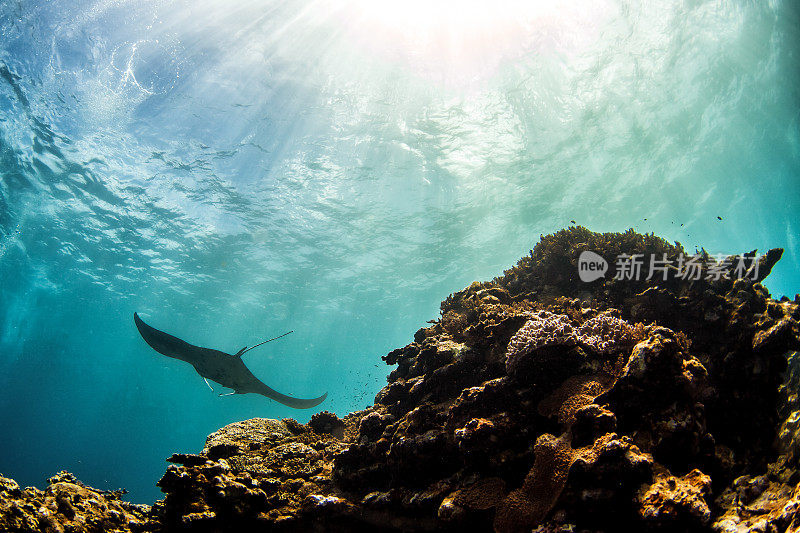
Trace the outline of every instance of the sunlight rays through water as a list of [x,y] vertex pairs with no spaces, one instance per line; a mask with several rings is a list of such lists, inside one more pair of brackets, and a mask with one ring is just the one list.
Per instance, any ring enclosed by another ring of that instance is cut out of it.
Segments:
[[[509,268],[540,236],[576,221],[596,231],[635,229],[725,254],[784,245],[788,251],[767,282],[775,294],[798,288],[797,209],[800,204],[797,15],[790,2],[662,1],[495,2],[326,0],[258,1],[106,1],[5,2],[0,8],[0,368],[7,381],[0,398],[1,425],[17,429],[0,471],[30,484],[64,467],[95,485],[127,485],[135,499],[152,500],[163,456],[199,447],[206,434],[227,422],[253,416],[298,416],[287,409],[247,397],[219,402],[193,374],[165,365],[138,344],[130,316],[135,309],[157,324],[171,321],[177,335],[228,350],[288,329],[296,332],[247,362],[272,386],[303,397],[329,386],[326,408],[344,414],[371,402],[387,373],[378,356],[407,343],[449,293]],[[41,442],[37,464],[17,467],[7,460],[32,442]],[[46,395],[23,386],[49,364]],[[52,440],[79,418],[82,429],[60,447]],[[146,470],[106,472],[108,463],[148,465]],[[134,427],[146,434],[135,447],[126,440]]]

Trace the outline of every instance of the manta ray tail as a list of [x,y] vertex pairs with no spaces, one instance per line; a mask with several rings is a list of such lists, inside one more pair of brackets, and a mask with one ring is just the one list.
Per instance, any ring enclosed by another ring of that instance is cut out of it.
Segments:
[[245,353],[255,348],[272,341],[276,340],[285,336],[293,332],[293,330],[291,330],[279,336],[261,342],[249,348],[246,346],[239,351],[235,356],[240,357]]

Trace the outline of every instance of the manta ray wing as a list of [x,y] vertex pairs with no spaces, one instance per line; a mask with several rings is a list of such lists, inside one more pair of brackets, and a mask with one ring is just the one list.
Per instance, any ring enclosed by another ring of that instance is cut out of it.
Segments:
[[314,407],[326,399],[327,393],[312,399],[295,398],[278,392],[261,382],[246,366],[240,357],[213,349],[194,346],[178,338],[156,329],[146,323],[134,312],[134,321],[143,339],[158,353],[190,363],[204,379],[210,379],[233,390],[235,394],[256,393],[293,408],[304,409]]
[[137,313],[134,313],[134,320],[140,334],[148,345],[160,354],[185,361],[190,362],[197,358],[199,347],[192,345],[176,337],[156,329],[148,325],[139,317]]

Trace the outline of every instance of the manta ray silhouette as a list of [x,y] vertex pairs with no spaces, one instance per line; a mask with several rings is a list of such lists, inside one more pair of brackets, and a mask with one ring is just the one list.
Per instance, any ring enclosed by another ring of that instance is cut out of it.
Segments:
[[160,354],[190,363],[205,380],[210,379],[233,390],[230,394],[257,393],[293,408],[300,409],[312,408],[326,399],[327,393],[312,399],[304,399],[287,396],[272,389],[255,377],[242,361],[241,356],[247,351],[269,341],[265,341],[250,348],[245,347],[236,354],[229,354],[218,350],[194,346],[176,337],[156,329],[146,323],[134,312],[134,321],[142,337],[148,345]]

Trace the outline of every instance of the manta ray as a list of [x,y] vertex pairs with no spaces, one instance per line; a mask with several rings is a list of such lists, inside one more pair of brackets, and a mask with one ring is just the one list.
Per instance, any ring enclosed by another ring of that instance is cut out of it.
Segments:
[[146,323],[134,312],[134,320],[138,330],[147,344],[160,354],[187,362],[192,365],[209,386],[208,378],[234,391],[224,395],[236,394],[257,393],[290,407],[298,409],[312,408],[326,399],[327,393],[312,399],[295,398],[275,391],[259,380],[245,365],[241,358],[244,353],[260,345],[288,334],[290,332],[250,347],[244,347],[235,354],[230,354],[214,349],[194,346],[176,337],[156,329]]

